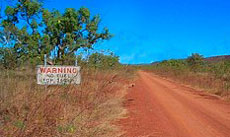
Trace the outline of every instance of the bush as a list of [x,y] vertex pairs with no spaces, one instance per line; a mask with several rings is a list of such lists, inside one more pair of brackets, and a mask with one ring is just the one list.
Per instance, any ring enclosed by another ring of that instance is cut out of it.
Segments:
[[230,81],[230,62],[228,61],[224,61],[222,62],[218,62],[220,63],[210,65],[211,69],[210,67],[210,72],[212,72],[215,76],[216,78],[229,79]]
[[193,53],[192,55],[187,58],[187,62],[190,67],[191,70],[195,72],[201,71],[202,70],[204,65],[205,65],[205,62],[203,56],[197,53]]
[[15,55],[13,50],[9,48],[0,48],[0,63],[3,67],[7,69],[11,68],[12,69],[16,68],[18,63],[17,58]]
[[175,60],[171,59],[173,60],[163,61],[162,63],[158,64],[158,66],[167,67],[171,69],[177,70],[181,70],[185,68],[187,64],[186,63],[184,60]]
[[103,69],[101,68],[108,69],[112,69],[118,67],[120,65],[119,61],[119,57],[114,55],[115,54],[105,55],[101,53],[92,53],[94,54],[90,55],[88,63],[90,67],[97,68]]

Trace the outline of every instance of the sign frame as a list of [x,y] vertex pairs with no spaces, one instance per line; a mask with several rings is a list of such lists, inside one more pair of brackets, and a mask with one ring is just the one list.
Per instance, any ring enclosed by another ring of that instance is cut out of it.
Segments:
[[[70,66],[52,65],[48,65],[44,64],[46,65],[38,65],[36,66],[37,78],[37,84],[40,85],[79,85],[81,82],[81,76],[80,71],[81,67],[79,66]],[[55,67],[57,71],[58,67],[60,69],[65,69],[65,72],[59,73],[56,71],[54,74]],[[67,74],[67,70],[68,68],[77,71],[72,73],[70,69],[68,73]],[[41,70],[41,68],[45,69],[42,71],[47,71],[46,73],[42,73]],[[46,70],[47,68],[51,68],[48,70],[50,71]],[[47,73],[48,71],[49,73]]]

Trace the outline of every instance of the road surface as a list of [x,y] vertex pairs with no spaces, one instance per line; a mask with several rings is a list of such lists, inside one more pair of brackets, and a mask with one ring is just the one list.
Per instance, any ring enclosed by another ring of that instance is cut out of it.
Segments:
[[230,102],[223,101],[217,97],[209,95],[206,93],[198,91],[159,77],[153,74],[145,72],[140,71],[139,74],[140,78],[136,82],[135,86],[129,89],[125,104],[124,104],[128,111],[128,117],[123,119],[119,122],[125,132],[124,137],[230,137]]

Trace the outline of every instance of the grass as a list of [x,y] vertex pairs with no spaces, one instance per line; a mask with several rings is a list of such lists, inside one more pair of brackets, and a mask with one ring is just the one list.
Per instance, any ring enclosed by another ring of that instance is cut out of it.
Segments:
[[8,70],[1,70],[0,75],[0,135],[12,137],[19,136],[58,136],[63,137],[67,136],[82,137],[114,137],[119,135],[119,128],[112,124],[113,121],[123,116],[125,111],[122,105],[126,85],[132,79],[133,71],[127,68],[120,70],[102,70],[104,71],[85,69],[81,71],[82,81],[81,85],[57,86],[49,86],[47,89],[43,86],[36,85],[36,78],[35,71],[32,69],[16,70],[18,71]]
[[[207,92],[223,97],[223,98],[228,100],[230,97],[230,83],[229,79],[227,79],[221,76],[222,77],[218,77],[212,70],[206,71],[200,71],[196,72],[189,70],[191,69],[185,66],[183,67],[179,66],[172,68],[174,67],[171,67],[159,64],[160,65],[146,66],[145,66],[140,67],[146,71],[152,72],[163,77],[169,78],[181,83],[192,86],[193,87],[198,88]],[[209,68],[204,68],[207,69]]]

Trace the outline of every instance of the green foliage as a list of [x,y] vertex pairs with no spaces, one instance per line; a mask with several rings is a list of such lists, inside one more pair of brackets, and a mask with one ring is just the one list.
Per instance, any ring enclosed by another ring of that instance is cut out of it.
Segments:
[[45,26],[47,26],[45,30],[45,33],[49,39],[49,45],[54,45],[57,49],[56,55],[58,60],[64,61],[63,59],[65,58],[73,55],[75,51],[76,51],[80,48],[92,48],[92,46],[100,40],[105,40],[110,38],[111,36],[108,31],[109,30],[105,29],[100,33],[98,32],[98,28],[100,20],[100,16],[94,16],[91,20],[90,15],[90,13],[88,9],[83,7],[78,10],[76,10],[72,8],[67,8],[64,13],[64,15],[57,11],[51,12],[47,11],[49,10],[44,10],[43,15],[43,21]]
[[171,59],[173,60],[164,61],[157,65],[160,66],[165,67],[169,67],[170,69],[179,70],[184,69],[186,67],[187,63],[183,60],[177,60]]
[[17,57],[15,55],[15,51],[9,48],[3,48],[1,49],[0,47],[0,65],[1,63],[3,67],[9,69],[9,68],[13,69],[17,67],[18,62],[17,61]]
[[189,71],[197,73],[202,73],[204,72],[214,76],[217,78],[230,81],[230,61],[224,61],[216,63],[209,63],[205,62],[203,57],[201,56],[203,55],[196,54],[192,54],[192,56],[190,56],[185,60],[169,60],[163,61],[156,65],[150,66],[149,70],[153,69],[157,70],[161,72],[169,72],[174,74],[175,75],[180,75],[178,74],[184,75],[184,74],[189,72]]
[[[11,48],[14,52],[13,56],[16,56],[16,62],[24,62],[25,60],[30,63],[40,63],[43,59],[44,54],[50,55],[48,56],[52,58],[52,61],[57,63],[62,64],[66,63],[69,58],[71,59],[76,51],[81,48],[92,49],[95,44],[100,41],[109,39],[113,36],[109,32],[107,27],[100,31],[99,26],[101,20],[99,15],[91,16],[89,9],[83,7],[78,10],[71,8],[67,8],[63,14],[56,10],[52,11],[42,8],[42,3],[36,0],[16,0],[14,6],[7,6],[5,10],[5,17],[1,19],[0,30],[0,43],[2,46],[1,48]],[[7,59],[7,57],[0,57],[3,59]],[[5,53],[0,56],[6,55]]]
[[194,72],[199,72],[208,71],[208,65],[204,60],[203,56],[199,54],[195,53],[194,53],[185,60],[183,59],[177,59],[166,60],[161,62],[156,65],[154,65],[154,68],[163,71],[170,71],[170,73],[175,73],[177,75],[185,72],[186,71],[190,70]]
[[[38,32],[39,16],[41,13],[42,8],[40,3],[34,0],[33,1],[27,0],[20,0],[15,3],[14,6],[7,6],[5,10],[5,13],[6,17],[1,19],[0,36],[0,42],[2,46],[1,49],[5,51],[6,51],[7,48],[12,48],[8,51],[12,51],[12,55],[15,60],[16,64],[20,64],[26,60],[29,62],[34,62],[39,59],[40,52],[40,48],[41,34]],[[1,54],[3,60],[4,58],[5,62],[12,62],[12,60],[7,60],[9,58],[4,56],[9,54]],[[27,24],[25,26],[19,27],[23,24]],[[5,67],[6,66],[8,65],[5,63]],[[4,52],[7,53],[9,52]]]
[[210,72],[211,72],[216,76],[214,77],[220,78],[225,80],[229,80],[230,82],[230,62],[228,61],[224,61],[214,64],[210,64],[210,70],[209,68]]
[[195,71],[196,72],[201,70],[204,68],[202,68],[204,65],[205,64],[203,56],[197,53],[193,53],[192,55],[187,58],[188,65],[190,66],[191,70]]
[[89,58],[89,62],[88,62],[91,67],[96,68],[110,68],[110,69],[118,67],[120,65],[119,62],[119,57],[112,54],[108,55],[105,55],[101,53],[93,53]]

